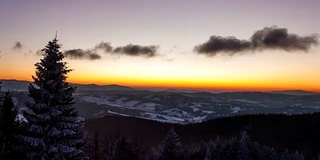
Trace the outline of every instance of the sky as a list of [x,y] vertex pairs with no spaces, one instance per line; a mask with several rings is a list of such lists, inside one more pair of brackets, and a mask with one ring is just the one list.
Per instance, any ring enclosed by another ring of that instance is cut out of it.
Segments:
[[0,0],[0,79],[32,80],[31,76],[35,74],[35,64],[42,58],[40,50],[58,33],[57,37],[62,45],[61,50],[66,56],[64,60],[68,63],[69,68],[74,69],[68,76],[68,81],[74,83],[103,85],[108,84],[115,84],[146,88],[169,88],[184,89],[269,91],[274,90],[300,90],[320,91],[320,47],[319,43],[320,23],[320,0],[177,0],[58,0],[52,1],[42,0]]

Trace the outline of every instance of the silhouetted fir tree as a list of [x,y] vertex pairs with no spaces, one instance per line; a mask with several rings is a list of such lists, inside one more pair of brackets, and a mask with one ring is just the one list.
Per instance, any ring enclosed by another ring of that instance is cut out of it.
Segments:
[[9,92],[6,92],[4,96],[2,98],[1,96],[0,111],[0,159],[2,160],[6,160],[19,158],[16,151],[18,134],[19,123],[17,121],[17,117],[18,111],[13,101],[12,96]]
[[198,158],[197,156],[198,160],[209,160],[210,156],[211,156],[209,151],[208,148],[207,144],[203,142],[202,142],[199,149],[198,154]]
[[237,158],[238,151],[239,147],[239,143],[238,139],[234,138],[231,138],[228,142],[227,140],[227,145],[225,146],[223,150],[224,150],[222,155],[224,156],[223,159],[232,160]]
[[281,154],[279,158],[281,159],[279,160],[290,160],[291,158],[291,156],[288,150],[289,149],[285,149]]
[[87,134],[85,134],[84,137],[85,144],[84,145],[84,151],[88,157],[89,159],[98,160],[96,159],[101,159],[102,155],[101,157],[99,150],[100,150],[100,145],[101,145],[99,140],[98,139],[97,134],[94,135],[94,136]]
[[110,149],[111,149],[111,154],[108,159],[111,160],[139,160],[140,158],[140,151],[135,148],[134,148],[133,144],[128,141],[125,137],[121,136],[121,137],[117,139],[113,145],[112,145]]
[[262,160],[262,150],[260,146],[257,142],[250,142],[249,145],[249,149],[250,153],[249,155],[251,159],[256,160]]
[[239,160],[249,160],[250,158],[250,152],[249,147],[250,143],[250,139],[246,131],[244,131],[240,133],[239,146],[237,158]]
[[293,153],[291,153],[287,150],[289,149],[285,149],[281,154],[280,156],[280,160],[304,160],[304,156],[298,152],[297,151]]
[[[158,151],[151,148],[146,148],[135,145],[122,136],[114,142],[107,141],[106,146],[102,145],[101,152],[98,152],[99,156],[98,157],[102,159],[113,160],[155,160],[159,159],[182,160],[238,160],[242,159],[257,160],[304,160],[304,156],[298,152],[290,153],[287,149],[282,152],[277,152],[271,148],[266,146],[262,147],[259,143],[251,141],[247,133],[243,131],[240,135],[240,139],[234,138],[221,140],[218,138],[214,141],[210,140],[208,143],[203,142],[200,144],[193,144],[182,149],[176,133],[171,129],[168,133],[164,141]],[[87,149],[90,149],[89,154],[91,159],[95,159],[95,150],[98,150],[95,146],[96,140],[92,137]],[[104,144],[102,140],[101,144]]]
[[304,160],[305,159],[303,155],[304,154],[302,154],[297,151],[292,154],[292,159],[295,160]]
[[148,147],[149,148],[145,147],[144,148],[144,158],[142,159],[147,160],[156,160],[157,158],[158,151],[156,150],[159,148],[150,147],[152,148]]
[[180,140],[177,134],[174,130],[174,128],[171,128],[167,134],[165,138],[160,147],[160,150],[158,160],[165,160],[180,159],[182,158],[182,154],[181,156],[182,150]]
[[95,132],[94,141],[94,158],[92,159],[97,160],[101,159],[100,158],[100,154],[99,151],[100,153],[100,149],[99,145],[100,147],[99,143],[98,134],[99,133]]
[[276,160],[279,158],[276,156],[276,152],[271,148],[267,146],[263,146],[261,153],[262,159],[265,160]]
[[211,159],[212,160],[220,160],[221,158],[221,156],[223,152],[224,148],[221,142],[219,137],[216,137],[218,138],[214,141],[211,140],[208,144],[208,148],[210,153]]
[[66,66],[66,62],[63,62],[64,55],[59,50],[60,46],[56,38],[51,41],[49,41],[46,47],[42,50],[44,58],[40,62],[35,64],[36,68],[36,76],[32,76],[35,84],[30,84],[28,88],[29,92],[29,96],[33,99],[33,103],[26,103],[28,109],[23,114],[27,122],[24,126],[26,132],[21,136],[21,140],[26,146],[26,154],[29,159],[37,160],[39,159],[44,160],[51,159],[49,160],[80,159],[84,159],[85,157],[82,149],[83,143],[83,135],[80,130],[83,125],[83,119],[79,117],[74,105],[74,101],[73,94],[76,88],[69,85],[66,81],[67,75],[71,70]]
[[196,145],[190,146],[187,147],[189,148],[185,148],[183,153],[184,155],[184,160],[210,160],[210,153],[208,148],[207,143],[203,142],[201,142],[200,146],[194,146]]

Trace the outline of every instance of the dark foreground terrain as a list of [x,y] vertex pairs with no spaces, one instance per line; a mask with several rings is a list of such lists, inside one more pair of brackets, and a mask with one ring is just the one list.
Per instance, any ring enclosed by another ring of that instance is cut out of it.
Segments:
[[111,136],[117,136],[121,135],[148,146],[157,147],[161,142],[170,128],[174,127],[180,138],[183,145],[195,144],[214,139],[218,136],[222,139],[229,139],[238,136],[241,131],[247,131],[251,139],[263,145],[267,145],[273,147],[277,150],[287,148],[291,151],[299,150],[304,154],[306,159],[317,156],[320,152],[320,113],[316,113],[312,114],[292,115],[277,115],[273,114],[267,115],[248,115],[220,118],[211,120],[200,123],[183,125],[177,124],[164,123],[131,117],[115,116],[108,116],[101,118],[93,119],[86,121],[85,130],[92,134],[96,131],[100,138],[108,139]]

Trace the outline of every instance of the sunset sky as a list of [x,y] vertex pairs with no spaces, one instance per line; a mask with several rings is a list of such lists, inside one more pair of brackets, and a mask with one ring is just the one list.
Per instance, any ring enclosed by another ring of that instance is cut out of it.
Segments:
[[[98,84],[115,84],[149,88],[169,88],[219,90],[256,90],[260,91],[300,89],[314,91],[320,91],[320,44],[318,46],[320,29],[320,0],[314,0],[57,0],[53,1],[41,0],[0,0],[0,79],[32,80],[30,76],[35,74],[34,64],[40,61],[39,52],[49,41],[53,39],[57,30],[59,42],[62,46],[61,51],[65,53],[69,68],[75,69],[69,75],[68,81],[73,83]],[[272,45],[260,44],[257,49],[251,46],[255,43],[249,39],[258,32],[267,28],[287,33],[291,38]],[[224,41],[218,47],[210,42],[212,36]],[[138,51],[126,51],[131,43]]]

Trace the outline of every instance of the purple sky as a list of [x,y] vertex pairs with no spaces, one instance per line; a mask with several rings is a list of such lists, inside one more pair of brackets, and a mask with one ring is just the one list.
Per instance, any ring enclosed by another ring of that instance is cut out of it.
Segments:
[[99,0],[90,1],[86,0],[57,0],[53,1],[27,0],[0,1],[1,37],[5,37],[6,41],[38,40],[39,34],[42,35],[41,38],[46,40],[53,35],[57,29],[63,37],[67,38],[66,42],[78,39],[83,40],[90,36],[90,40],[85,40],[85,42],[97,43],[97,41],[111,41],[114,43],[151,43],[155,42],[162,43],[168,43],[164,45],[180,45],[174,43],[182,43],[182,45],[192,45],[196,42],[200,42],[212,34],[217,34],[223,36],[231,35],[241,38],[246,38],[254,31],[262,28],[266,26],[276,25],[288,28],[298,33],[315,32],[319,32],[320,25],[319,14],[320,1],[316,0],[215,0],[187,0],[183,1],[179,0]]

